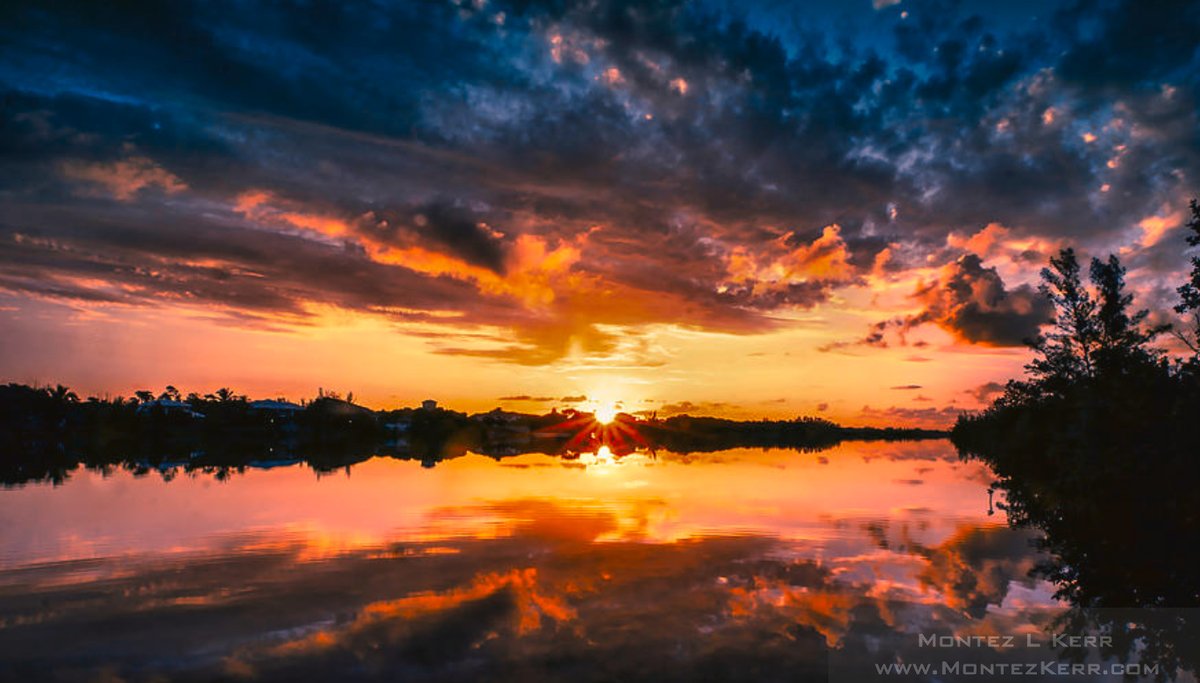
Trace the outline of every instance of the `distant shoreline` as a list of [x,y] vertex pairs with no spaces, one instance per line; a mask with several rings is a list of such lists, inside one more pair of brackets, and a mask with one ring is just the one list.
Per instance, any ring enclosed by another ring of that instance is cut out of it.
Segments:
[[443,409],[431,400],[416,408],[375,411],[328,394],[300,404],[275,399],[253,400],[223,388],[213,395],[180,397],[172,388],[157,397],[145,391],[130,399],[80,399],[66,387],[39,388],[11,383],[0,388],[0,483],[12,485],[38,481],[59,481],[77,467],[121,466],[136,471],[167,467],[220,471],[268,463],[306,462],[317,470],[334,470],[380,455],[417,460],[427,466],[471,452],[498,458],[538,452],[569,459],[603,448],[617,457],[636,452],[704,453],[743,447],[788,448],[803,452],[824,450],[846,441],[948,439],[949,431],[911,428],[846,427],[820,418],[742,421],[685,415],[645,419],[621,412],[609,422],[598,421],[594,414],[570,409],[538,415],[497,410],[472,414]]

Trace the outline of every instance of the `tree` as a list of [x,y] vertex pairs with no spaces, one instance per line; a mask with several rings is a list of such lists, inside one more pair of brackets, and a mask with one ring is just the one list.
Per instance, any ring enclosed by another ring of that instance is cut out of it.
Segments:
[[[1182,301],[1174,310],[1181,315],[1190,316],[1190,335],[1185,332],[1177,332],[1176,336],[1191,349],[1196,360],[1200,361],[1200,255],[1191,256],[1190,262],[1192,267],[1189,280],[1177,289]],[[1193,247],[1200,246],[1200,204],[1194,198],[1190,203],[1191,218],[1186,227],[1192,232],[1186,238],[1188,245]]]
[[1050,260],[1051,267],[1041,270],[1043,282],[1039,289],[1055,306],[1057,311],[1051,332],[1039,336],[1030,343],[1037,356],[1026,368],[1036,379],[1052,391],[1085,377],[1093,377],[1095,370],[1095,352],[1099,338],[1096,314],[1097,305],[1082,283],[1080,265],[1073,249],[1067,247]]
[[160,400],[181,401],[181,395],[178,389],[172,385],[167,385],[159,397]]
[[79,396],[72,390],[62,384],[58,384],[54,388],[46,390],[48,394],[55,402],[60,404],[75,403],[79,402]]
[[1099,302],[1095,324],[1096,348],[1094,355],[1098,370],[1102,372],[1120,372],[1130,369],[1134,364],[1153,360],[1156,354],[1146,348],[1146,344],[1169,329],[1171,325],[1163,325],[1146,328],[1142,325],[1149,315],[1149,311],[1144,309],[1130,314],[1129,309],[1134,297],[1125,290],[1125,269],[1115,255],[1110,255],[1107,261],[1092,259],[1089,276],[1096,288]]

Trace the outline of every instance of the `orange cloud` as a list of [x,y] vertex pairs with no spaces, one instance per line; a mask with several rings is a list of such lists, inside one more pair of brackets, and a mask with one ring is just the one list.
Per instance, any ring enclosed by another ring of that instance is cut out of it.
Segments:
[[789,622],[807,626],[821,634],[829,647],[837,647],[851,625],[853,610],[869,598],[832,587],[813,587],[792,585],[786,581],[754,577],[752,586],[746,587],[734,587],[729,590],[729,608],[731,616],[740,619],[748,619],[760,616],[764,610],[779,611],[786,615]]
[[1031,584],[1030,572],[1036,559],[1028,553],[1028,546],[1033,534],[1001,527],[964,526],[942,544],[934,548],[917,550],[929,561],[917,577],[922,588],[937,591],[946,605],[978,618],[983,616],[989,605],[1001,605],[1013,582]]
[[[787,279],[814,279],[830,281],[848,281],[854,277],[854,270],[849,261],[849,249],[840,234],[841,226],[832,224],[824,228],[821,236],[809,245],[798,247],[778,262],[776,267],[782,267],[784,275]],[[792,232],[779,240],[783,244],[792,237]]]
[[850,255],[848,247],[841,235],[841,227],[833,223],[824,228],[820,237],[808,244],[789,247],[795,236],[795,232],[788,232],[772,242],[775,253],[759,258],[743,247],[734,247],[727,256],[726,267],[730,282],[753,284],[756,290],[767,291],[799,283],[814,282],[847,283],[855,279],[855,268],[849,263]]
[[294,204],[263,190],[252,190],[241,193],[236,197],[233,210],[262,225],[294,228],[336,238],[349,236],[351,232],[349,225],[343,220],[332,216],[300,210],[291,206]]
[[129,201],[143,189],[157,186],[169,195],[186,190],[188,186],[179,178],[146,157],[134,156],[111,163],[66,162],[61,167],[62,174],[71,179],[99,185],[115,198],[121,201]]
[[1003,244],[1007,239],[1010,233],[1009,229],[998,223],[991,223],[973,235],[966,237],[954,231],[947,236],[947,245],[953,248],[960,249],[974,253],[986,258],[991,254],[996,247]]
[[349,647],[358,637],[382,626],[403,629],[415,620],[447,612],[506,591],[510,593],[515,607],[513,629],[517,635],[528,635],[540,629],[545,618],[558,625],[577,619],[576,611],[568,605],[563,597],[549,594],[539,587],[537,568],[530,568],[480,574],[468,585],[440,592],[422,592],[394,600],[378,601],[365,605],[349,625],[336,629],[323,629],[309,635],[277,645],[267,652],[269,656],[286,657],[309,655],[344,646]]
[[563,277],[581,257],[581,246],[586,237],[584,233],[576,243],[561,243],[552,249],[545,238],[528,234],[518,235],[513,241],[507,259],[505,273],[499,274],[488,268],[470,263],[460,257],[422,246],[400,247],[387,243],[341,218],[307,210],[262,190],[252,190],[238,195],[233,209],[260,224],[288,227],[307,231],[327,237],[351,240],[363,247],[373,260],[432,276],[443,276],[471,282],[483,293],[501,296],[509,296],[531,308],[548,305],[556,299],[556,288],[572,286],[573,282]]
[[402,266],[421,273],[436,276],[445,276],[472,282],[485,294],[510,296],[530,308],[547,307],[556,300],[558,289],[583,288],[586,278],[568,276],[570,269],[580,259],[582,239],[577,243],[562,243],[551,249],[545,238],[529,234],[517,236],[508,257],[506,272],[502,275],[487,268],[469,263],[460,258],[421,247],[395,248],[368,240],[362,240],[373,258],[381,262]]
[[1166,233],[1182,225],[1183,221],[1183,211],[1177,211],[1169,213],[1161,213],[1149,216],[1139,221],[1138,226],[1142,231],[1140,243],[1142,247],[1147,248],[1157,244]]
[[955,232],[947,234],[946,243],[950,248],[977,255],[983,259],[1017,263],[1029,261],[1044,262],[1062,247],[1062,240],[1031,236],[1014,236],[1012,230],[1000,223],[990,223],[972,235]]

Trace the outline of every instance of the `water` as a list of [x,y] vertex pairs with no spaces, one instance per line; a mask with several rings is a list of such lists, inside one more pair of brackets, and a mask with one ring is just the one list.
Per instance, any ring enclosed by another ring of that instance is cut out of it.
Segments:
[[348,470],[320,475],[303,465],[248,470],[221,481],[208,474],[144,475],[77,471],[61,486],[37,484],[0,492],[0,673],[14,677],[131,680],[170,679],[395,680],[827,679],[833,652],[916,650],[920,633],[1038,635],[1061,609],[1049,585],[1028,575],[1038,558],[1033,532],[1012,529],[988,495],[993,474],[981,463],[961,461],[948,441],[847,443],[819,453],[742,449],[699,455],[586,455],[574,461],[534,454],[501,459],[469,454],[425,469],[415,462],[375,457]]

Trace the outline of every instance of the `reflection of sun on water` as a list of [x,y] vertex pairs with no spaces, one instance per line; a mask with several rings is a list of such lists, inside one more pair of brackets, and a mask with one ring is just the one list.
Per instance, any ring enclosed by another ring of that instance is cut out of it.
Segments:
[[580,462],[586,465],[588,472],[595,474],[607,474],[611,472],[616,464],[616,460],[609,446],[603,444],[593,453],[585,453],[581,455]]

